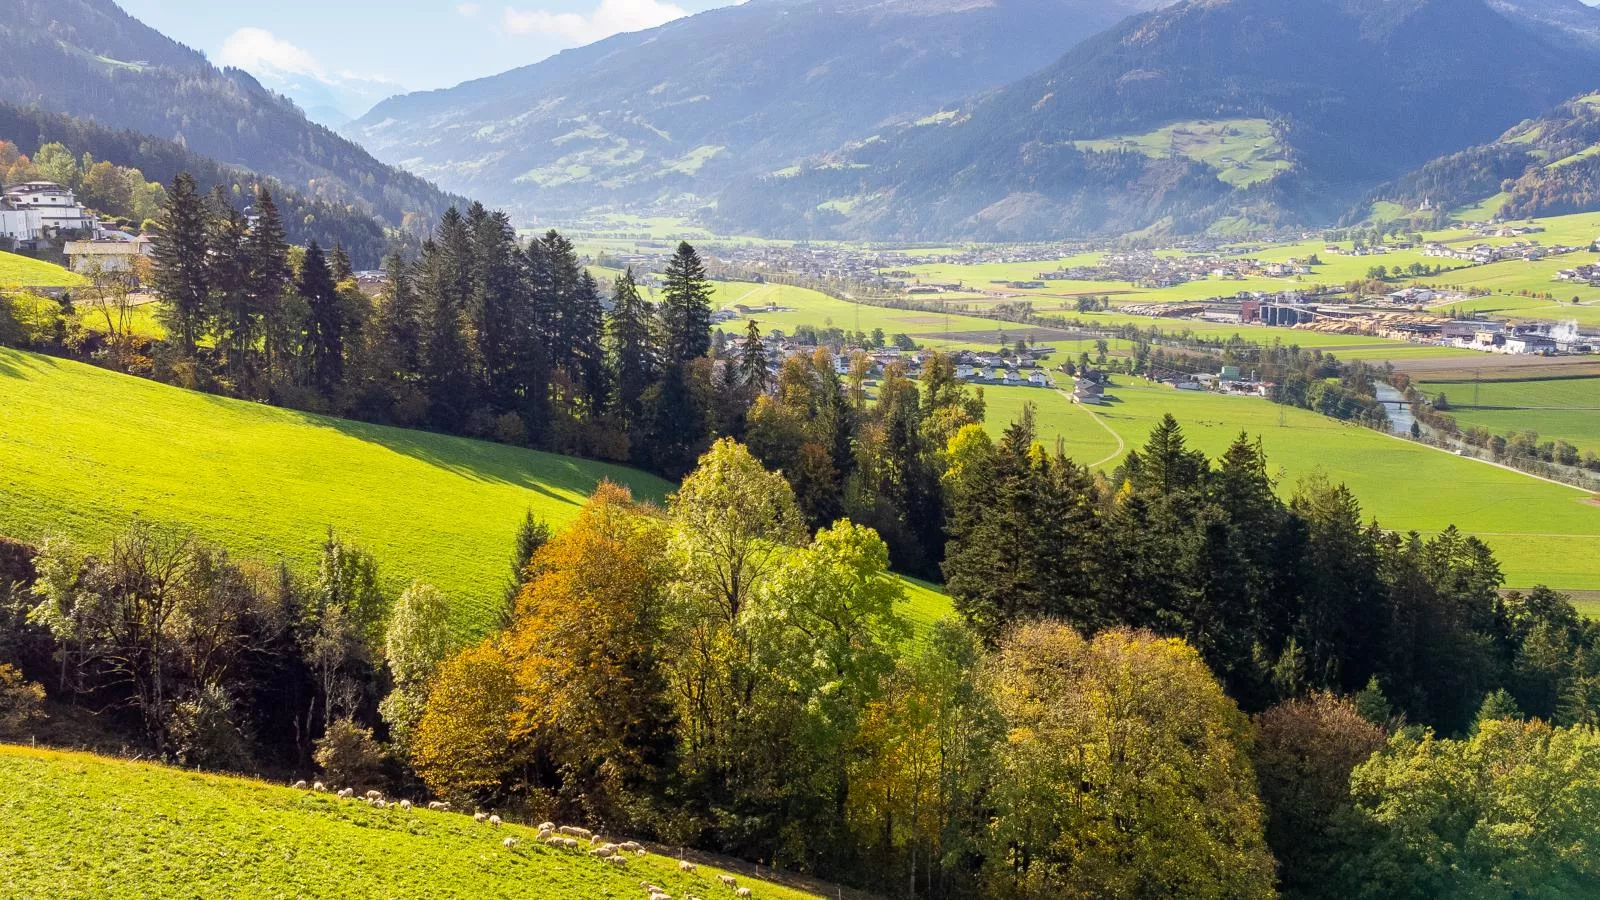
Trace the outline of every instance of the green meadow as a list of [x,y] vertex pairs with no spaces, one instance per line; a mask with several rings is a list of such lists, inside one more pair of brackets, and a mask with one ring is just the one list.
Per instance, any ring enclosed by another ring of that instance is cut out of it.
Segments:
[[1220,180],[1236,187],[1243,187],[1268,179],[1293,165],[1283,157],[1283,150],[1269,122],[1264,119],[1239,118],[1220,120],[1197,120],[1176,122],[1147,133],[1074,142],[1079,150],[1110,151],[1125,150],[1153,157],[1184,156],[1216,169]]
[[1417,383],[1419,388],[1432,396],[1444,393],[1450,407],[1448,412],[1461,426],[1478,425],[1495,434],[1529,430],[1537,431],[1542,440],[1564,439],[1582,449],[1600,452],[1600,377],[1506,380],[1431,380]]
[[517,526],[527,509],[559,526],[570,520],[600,479],[626,484],[641,498],[661,501],[671,487],[666,481],[631,469],[489,443],[307,414],[192,392],[55,358],[0,348],[0,533],[32,541],[59,533],[94,547],[106,542],[136,516],[180,526],[251,558],[272,560],[283,554],[296,566],[309,567],[329,526],[374,553],[392,587],[418,577],[430,581],[452,598],[461,630],[475,633],[493,624]]
[[[733,895],[715,879],[721,871],[704,865],[692,873],[680,873],[676,859],[652,854],[619,867],[583,854],[539,846],[533,829],[512,823],[496,829],[462,813],[373,808],[364,802],[228,776],[205,774],[87,754],[0,746],[0,896],[11,898],[294,897],[521,897],[546,900],[580,897],[636,900],[644,895],[640,882],[654,883],[675,897]],[[756,898],[799,900],[822,895],[741,876]],[[520,843],[509,850],[501,843],[510,836]]]
[[1040,439],[1050,448],[1059,434],[1070,457],[1109,471],[1128,449],[1141,446],[1160,417],[1169,412],[1179,420],[1191,445],[1216,458],[1241,431],[1261,440],[1282,493],[1292,493],[1300,479],[1318,473],[1352,488],[1366,514],[1393,530],[1435,533],[1451,525],[1478,535],[1494,547],[1511,588],[1542,584],[1574,590],[1600,590],[1600,567],[1594,564],[1593,548],[1600,545],[1600,505],[1582,491],[1395,438],[1307,411],[1274,404],[1264,399],[1182,391],[1118,375],[1109,393],[1116,401],[1103,407],[1083,407],[1056,392],[1018,387],[986,387],[990,407],[989,428],[998,434],[1027,401],[1035,403]]
[[82,278],[61,266],[12,253],[0,251],[0,289],[7,289],[27,287],[73,287],[82,283]]

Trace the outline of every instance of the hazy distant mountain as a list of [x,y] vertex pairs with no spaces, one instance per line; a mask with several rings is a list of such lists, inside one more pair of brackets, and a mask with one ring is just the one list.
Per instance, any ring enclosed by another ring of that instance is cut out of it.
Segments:
[[1159,227],[1182,230],[1331,220],[1369,188],[1438,154],[1490,139],[1509,125],[1589,86],[1600,73],[1596,55],[1575,38],[1504,17],[1480,0],[1190,0],[1131,19],[1072,50],[1049,67],[969,104],[944,122],[883,130],[785,174],[738,182],[722,195],[716,211],[725,226],[779,233],[897,238],[1014,238]]
[[4,0],[0,9],[0,99],[179,141],[198,154],[274,177],[322,199],[352,206],[391,225],[400,225],[410,213],[432,221],[453,199],[419,177],[384,165],[355,144],[308,120],[294,104],[266,89],[244,71],[215,69],[201,54],[166,37],[135,20],[109,0]]
[[912,120],[1038,69],[1081,40],[1133,13],[1160,5],[1163,0],[752,0],[565,52],[534,65],[448,89],[391,98],[343,130],[383,159],[485,200],[537,212],[716,190],[734,175],[767,172],[888,123]]

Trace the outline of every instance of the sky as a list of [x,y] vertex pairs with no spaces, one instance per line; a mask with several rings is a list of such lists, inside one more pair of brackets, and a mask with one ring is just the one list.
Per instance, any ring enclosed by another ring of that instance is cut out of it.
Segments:
[[444,87],[536,62],[563,49],[587,44],[612,34],[652,27],[681,16],[728,4],[730,0],[371,0],[274,0],[248,3],[225,0],[117,0],[127,12],[166,35],[205,53],[214,64],[235,66],[251,72],[266,85],[289,96],[324,124],[358,116],[380,100],[395,93]]

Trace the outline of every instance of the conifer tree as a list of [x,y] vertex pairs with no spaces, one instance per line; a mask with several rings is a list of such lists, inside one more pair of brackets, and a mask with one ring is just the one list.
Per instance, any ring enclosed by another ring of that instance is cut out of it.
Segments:
[[287,325],[284,321],[282,298],[292,276],[288,258],[289,251],[285,228],[275,200],[263,184],[257,191],[255,205],[255,221],[251,228],[247,244],[249,259],[249,285],[250,305],[261,319],[263,347],[268,370],[277,367],[287,353]]
[[153,285],[165,301],[162,313],[164,323],[184,354],[192,356],[210,313],[211,303],[207,258],[210,214],[193,177],[186,172],[177,175],[170,188],[152,241]]
[[221,204],[212,219],[207,276],[215,310],[218,342],[225,356],[226,367],[240,389],[246,389],[249,375],[247,357],[252,351],[260,334],[261,318],[252,290],[247,225],[243,216],[229,204]]
[[651,342],[652,312],[648,303],[640,297],[631,269],[616,279],[613,294],[613,305],[608,326],[609,360],[611,380],[614,386],[616,406],[626,426],[631,429],[640,425],[643,398],[654,377],[656,367]]
[[669,364],[686,362],[706,355],[711,346],[710,323],[710,300],[712,289],[705,275],[704,264],[693,247],[682,241],[665,271],[661,317],[664,335],[662,344],[665,359]]
[[354,277],[354,271],[349,256],[340,243],[336,243],[333,249],[328,255],[328,264],[334,280],[336,284],[342,283]]
[[379,311],[379,339],[382,343],[384,363],[389,369],[388,375],[403,381],[410,381],[418,373],[421,356],[421,324],[419,304],[412,269],[400,254],[392,254],[386,260],[385,269],[388,285],[385,299]]
[[604,347],[605,324],[604,313],[598,286],[590,272],[580,269],[578,285],[568,309],[571,322],[571,344],[568,351],[573,378],[581,393],[580,399],[585,409],[592,415],[599,412],[608,401],[609,389]]
[[462,431],[467,416],[476,406],[473,372],[474,368],[465,331],[466,303],[472,289],[470,239],[464,220],[453,207],[442,216],[437,238],[425,244],[420,266],[419,289],[422,312],[421,372],[428,403],[428,420],[434,427],[449,431]]
[[342,379],[345,317],[332,272],[319,245],[314,240],[307,249],[296,287],[297,291],[306,304],[305,342],[309,377],[312,385],[326,397],[331,397]]
[[754,395],[762,393],[767,389],[769,381],[767,354],[757,322],[752,319],[746,330],[746,335],[740,349],[739,370],[739,379],[743,386]]
[[496,412],[510,412],[517,406],[520,389],[518,370],[519,343],[526,331],[522,318],[527,308],[522,293],[523,284],[518,270],[515,232],[504,213],[489,213],[476,202],[468,211],[467,221],[471,242],[472,289],[468,305],[468,317],[472,328],[483,398]]

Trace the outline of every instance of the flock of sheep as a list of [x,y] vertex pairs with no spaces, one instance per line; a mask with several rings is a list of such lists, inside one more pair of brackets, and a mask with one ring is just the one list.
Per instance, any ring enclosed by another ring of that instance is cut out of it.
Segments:
[[[575,826],[558,826],[550,821],[539,824],[536,842],[573,852],[583,852],[585,841],[588,845],[588,855],[620,867],[626,865],[630,856],[641,857],[648,855],[646,848],[633,840],[615,843],[605,841],[588,829]],[[401,810],[410,810],[414,807],[410,800],[389,801],[378,791],[371,789],[358,797],[354,788],[343,788],[335,792],[338,798],[359,800],[382,810],[392,805]],[[733,891],[737,898],[752,898],[751,888],[738,886],[735,876],[720,873],[717,878],[720,883]],[[648,900],[673,900],[672,896],[656,885],[641,880],[640,886],[648,892]],[[321,780],[309,783],[301,779],[291,784],[294,789],[326,793],[331,791]],[[479,811],[473,814],[474,821],[497,828],[504,824],[500,816]],[[680,859],[677,866],[681,873],[693,874],[698,867],[693,863]],[[451,812],[451,803],[434,801],[427,804],[429,810]],[[508,850],[513,850],[522,842],[516,837],[505,837],[501,844]],[[702,900],[690,894],[685,900]]]

